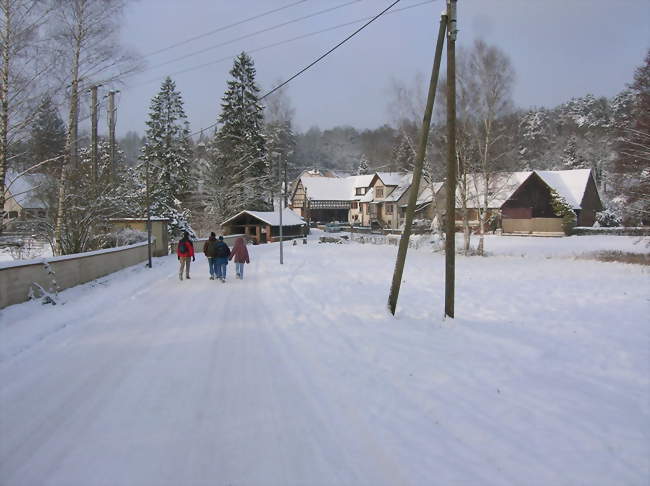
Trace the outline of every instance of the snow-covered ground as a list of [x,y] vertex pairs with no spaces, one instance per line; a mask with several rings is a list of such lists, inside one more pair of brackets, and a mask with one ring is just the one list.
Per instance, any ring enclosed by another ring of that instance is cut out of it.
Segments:
[[397,485],[461,484],[500,485],[647,485],[650,477],[650,276],[648,267],[574,259],[579,253],[640,247],[630,238],[593,236],[573,239],[491,238],[485,248],[497,256],[457,258],[456,320],[443,320],[444,256],[423,250],[409,252],[396,318],[385,310],[396,251],[394,246],[342,244],[285,245],[285,265],[279,266],[277,244],[250,248],[252,261],[242,282],[229,277],[227,284],[209,280],[203,255],[192,266],[192,280],[179,282],[175,257],[156,259],[152,270],[137,266],[60,294],[63,305],[20,304],[0,311],[0,483],[4,485],[153,485],[230,484],[253,485]]
[[41,241],[31,238],[20,238],[19,240],[22,246],[0,246],[0,262],[11,262],[21,260],[28,260],[38,258],[47,258],[52,257],[52,252],[51,247],[47,242]]

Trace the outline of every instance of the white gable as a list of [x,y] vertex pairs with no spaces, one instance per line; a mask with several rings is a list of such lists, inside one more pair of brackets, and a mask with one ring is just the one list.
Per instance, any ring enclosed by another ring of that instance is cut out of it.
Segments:
[[582,201],[589,180],[591,169],[577,169],[575,170],[545,171],[535,171],[544,181],[549,186],[555,190],[561,196],[562,196],[573,209],[580,209]]

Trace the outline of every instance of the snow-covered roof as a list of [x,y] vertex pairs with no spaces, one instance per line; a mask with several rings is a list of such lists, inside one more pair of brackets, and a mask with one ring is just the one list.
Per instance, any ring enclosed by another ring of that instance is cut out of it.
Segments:
[[369,186],[374,174],[342,177],[328,177],[304,174],[301,178],[302,185],[307,191],[307,197],[312,200],[340,200],[347,201],[360,199],[361,196],[356,196],[356,188]]
[[[505,172],[493,174],[489,180],[488,187],[488,195],[487,200],[489,208],[500,208],[532,173],[532,171],[522,171],[520,172]],[[472,209],[479,208],[483,204],[485,179],[481,173],[471,173],[466,175],[467,187],[467,207]],[[456,207],[460,207],[461,201],[461,185],[457,183],[456,198]]]
[[373,187],[363,196],[359,199],[359,202],[366,203],[364,202],[369,202],[373,201],[374,197],[374,187]]
[[417,205],[421,205],[427,203],[433,202],[432,190],[432,186],[436,194],[443,188],[445,182],[435,182],[430,185],[427,185],[420,193],[417,200]]
[[17,178],[18,174],[10,169],[7,173],[5,183],[9,185],[8,192],[12,195],[12,199],[23,208],[28,209],[44,209],[48,207],[46,203],[38,197],[38,189],[46,183],[46,176],[42,174],[25,174]]
[[[244,210],[221,223],[222,225],[226,224],[244,214],[248,214],[272,226],[279,226],[280,222],[280,216],[279,211],[256,211]],[[282,213],[282,226],[295,226],[304,225],[307,223],[293,211],[289,208],[285,208]]]
[[391,202],[398,201],[410,187],[412,183],[413,175],[412,173],[406,173],[408,174],[403,174],[398,183],[396,188],[386,197],[385,197],[384,201]]
[[310,176],[301,178],[302,183],[307,192],[307,198],[314,200],[344,200],[348,201],[352,198],[353,192],[349,178],[323,177],[316,177]]
[[398,172],[377,172],[376,174],[380,179],[384,185],[391,186],[396,186],[400,184],[400,182],[404,176],[404,173]]
[[[582,200],[590,177],[591,169],[576,169],[574,170],[537,171],[503,172],[490,180],[489,189],[488,204],[490,208],[500,208],[534,172],[551,188],[564,198],[573,209],[580,209]],[[478,208],[483,194],[483,174],[467,174],[468,195],[467,208]],[[457,185],[457,206],[460,200],[460,187]]]
[[573,170],[543,171],[535,171],[544,181],[544,182],[562,196],[573,209],[580,209],[582,201],[589,179],[591,173],[591,169],[577,169]]

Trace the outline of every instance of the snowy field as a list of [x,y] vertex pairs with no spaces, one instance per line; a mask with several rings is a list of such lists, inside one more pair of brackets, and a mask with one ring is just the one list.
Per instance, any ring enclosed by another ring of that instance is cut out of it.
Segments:
[[192,265],[192,280],[178,282],[176,257],[157,259],[152,270],[137,266],[59,294],[64,305],[19,304],[0,311],[0,485],[432,485],[647,485],[650,478],[650,267],[576,259],[581,254],[604,250],[649,251],[631,237],[591,236],[559,239],[490,237],[485,246],[491,257],[457,257],[456,320],[443,320],[444,256],[424,250],[410,251],[396,317],[385,311],[396,247],[352,243],[285,246],[285,265],[278,265],[278,244],[253,247],[245,281],[234,280],[231,264],[227,284],[209,280],[203,255]]

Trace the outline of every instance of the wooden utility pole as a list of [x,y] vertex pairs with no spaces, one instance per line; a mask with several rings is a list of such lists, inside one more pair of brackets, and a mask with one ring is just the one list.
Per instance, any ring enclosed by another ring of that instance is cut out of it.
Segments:
[[457,165],[456,144],[456,109],[455,48],[457,29],[456,14],[457,0],[447,0],[447,122],[448,136],[447,185],[446,190],[447,198],[445,255],[446,259],[445,266],[445,315],[454,318],[455,284],[455,206]]
[[120,91],[111,90],[108,94],[108,114],[109,136],[109,151],[110,149],[109,170],[110,175],[112,179],[112,177],[115,166],[116,145],[115,144],[115,133],[116,119],[115,115],[116,111],[114,98],[115,94]]
[[417,200],[426,151],[429,132],[435,98],[444,42],[445,32],[447,25],[447,16],[442,14],[439,26],[439,30],[429,88],[427,102],[423,119],[418,150],[416,155],[415,164],[405,219],[404,228],[400,241],[388,303],[390,311],[394,316],[396,308],[406,257]]
[[150,186],[149,175],[149,161],[148,156],[145,160],[145,182],[146,198],[146,202],[147,230],[148,252],[148,262],[147,267],[152,269],[152,238],[151,215]]
[[92,177],[95,193],[97,192],[98,176],[98,103],[97,94],[99,85],[94,85],[90,87],[91,95],[91,155]]
[[277,153],[277,167],[278,177],[279,195],[278,199],[279,215],[279,222],[280,254],[280,264],[283,264],[283,212],[284,206],[283,201],[284,199],[282,183],[282,175],[281,171],[282,165],[281,155]]

